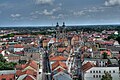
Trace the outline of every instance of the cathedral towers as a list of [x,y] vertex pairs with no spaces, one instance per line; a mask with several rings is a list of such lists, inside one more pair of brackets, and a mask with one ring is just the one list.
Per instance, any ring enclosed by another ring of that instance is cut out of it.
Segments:
[[64,21],[62,26],[59,26],[59,23],[57,21],[56,28],[56,38],[59,39],[65,39],[66,35],[66,30],[65,23]]

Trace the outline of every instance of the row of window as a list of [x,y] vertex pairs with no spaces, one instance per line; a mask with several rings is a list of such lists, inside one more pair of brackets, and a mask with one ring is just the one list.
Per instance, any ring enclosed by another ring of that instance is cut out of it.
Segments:
[[93,78],[102,78],[103,75],[93,75]]
[[[90,73],[101,73],[101,71],[90,71]],[[110,73],[115,73],[114,69],[113,71],[107,71]],[[104,73],[106,72],[105,70]]]

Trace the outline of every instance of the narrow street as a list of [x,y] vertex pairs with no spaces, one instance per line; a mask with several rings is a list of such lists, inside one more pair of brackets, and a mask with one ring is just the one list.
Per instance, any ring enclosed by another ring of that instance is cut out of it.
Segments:
[[43,63],[42,68],[43,68],[42,71],[43,69],[42,80],[52,80],[51,71],[50,67],[49,56],[47,52],[44,52],[43,57],[43,61],[42,65]]

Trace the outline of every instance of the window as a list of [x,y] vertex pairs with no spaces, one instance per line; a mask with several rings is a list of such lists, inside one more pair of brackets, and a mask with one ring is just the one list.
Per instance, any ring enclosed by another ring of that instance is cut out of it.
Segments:
[[92,72],[95,73],[95,71]]
[[108,72],[111,73],[111,71]]
[[98,71],[95,72],[98,73]]
[[93,75],[93,78],[95,78],[95,75]]
[[96,75],[96,78],[98,78],[98,75]]
[[104,73],[106,72],[105,70]]
[[114,73],[115,73],[114,69],[113,72]]
[[98,72],[101,73],[101,71]]
[[99,78],[101,78],[101,75],[99,75]]
[[92,73],[92,71],[89,72]]

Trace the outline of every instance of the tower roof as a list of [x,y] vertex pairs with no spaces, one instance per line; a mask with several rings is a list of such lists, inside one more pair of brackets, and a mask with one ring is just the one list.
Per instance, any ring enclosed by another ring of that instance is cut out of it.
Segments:
[[59,27],[59,24],[58,21],[56,27]]
[[64,21],[62,27],[65,27],[65,23]]

